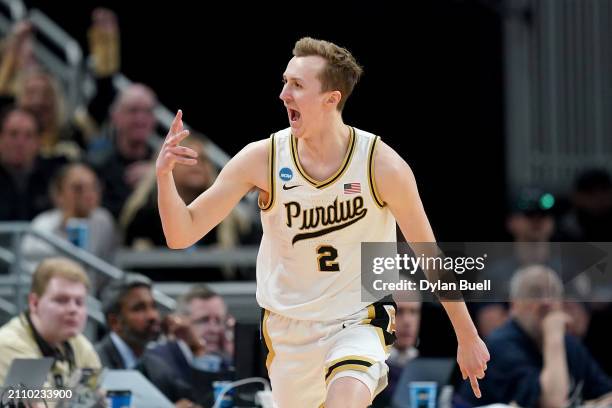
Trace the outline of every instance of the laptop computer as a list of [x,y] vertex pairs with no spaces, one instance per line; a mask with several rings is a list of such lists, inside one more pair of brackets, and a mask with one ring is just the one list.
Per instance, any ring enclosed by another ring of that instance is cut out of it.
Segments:
[[53,364],[53,358],[49,357],[45,357],[43,358],[27,359],[17,358],[13,360],[7,374],[4,383],[4,388],[17,387],[28,389],[41,389],[46,381],[51,368]]

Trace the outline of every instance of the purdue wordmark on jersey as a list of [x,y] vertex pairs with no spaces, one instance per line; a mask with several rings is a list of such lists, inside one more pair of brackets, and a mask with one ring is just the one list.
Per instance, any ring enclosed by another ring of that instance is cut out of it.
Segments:
[[293,244],[301,240],[316,238],[345,228],[364,218],[368,210],[364,206],[364,202],[362,196],[357,196],[351,199],[340,201],[336,198],[333,203],[327,206],[317,206],[305,209],[302,208],[299,202],[293,201],[284,204],[286,211],[287,220],[286,224],[290,229],[295,221],[300,224],[299,231],[312,231],[299,233],[294,236],[292,240]]

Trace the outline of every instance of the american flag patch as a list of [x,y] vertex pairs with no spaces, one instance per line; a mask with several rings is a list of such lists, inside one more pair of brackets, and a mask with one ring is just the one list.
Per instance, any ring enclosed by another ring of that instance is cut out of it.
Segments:
[[347,194],[354,194],[361,193],[361,187],[359,182],[354,182],[352,183],[348,183],[344,184],[344,193]]

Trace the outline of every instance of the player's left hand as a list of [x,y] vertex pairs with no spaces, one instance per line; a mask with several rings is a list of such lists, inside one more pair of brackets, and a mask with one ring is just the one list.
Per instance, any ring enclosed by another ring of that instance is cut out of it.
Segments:
[[477,379],[483,379],[487,368],[487,362],[491,359],[487,347],[480,337],[475,336],[458,340],[457,360],[464,380],[469,379],[474,394],[477,398],[481,398],[481,393]]

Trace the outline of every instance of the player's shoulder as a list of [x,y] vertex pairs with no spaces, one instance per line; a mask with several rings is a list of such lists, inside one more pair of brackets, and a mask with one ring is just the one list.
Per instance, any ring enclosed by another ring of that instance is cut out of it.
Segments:
[[386,143],[381,138],[377,138],[373,154],[373,163],[376,175],[392,176],[399,175],[409,167],[405,160],[400,155],[396,150]]
[[268,137],[248,143],[240,152],[238,152],[231,161],[239,168],[248,168],[256,172],[259,169],[267,169],[272,152],[276,143],[275,140],[278,140],[279,135],[283,135],[288,132],[285,130],[277,132],[271,133]]
[[368,162],[374,167],[375,173],[378,172],[384,173],[388,175],[397,171],[401,167],[405,166],[406,164],[402,157],[390,146],[386,143],[382,137],[374,133],[352,126],[351,126],[358,141],[365,149],[367,146],[368,154]]

